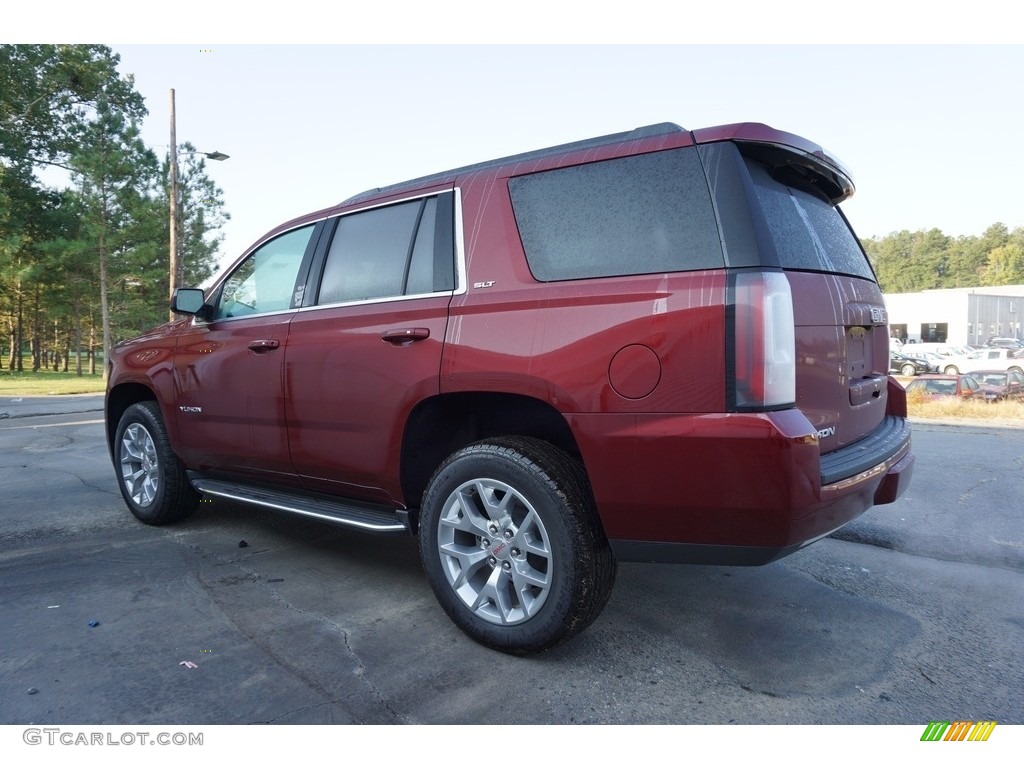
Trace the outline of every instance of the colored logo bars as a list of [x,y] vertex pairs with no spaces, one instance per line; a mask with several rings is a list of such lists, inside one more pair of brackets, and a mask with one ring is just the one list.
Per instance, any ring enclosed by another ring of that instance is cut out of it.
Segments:
[[996,721],[980,721],[976,722],[970,721],[930,721],[922,735],[920,741],[987,741],[996,725]]

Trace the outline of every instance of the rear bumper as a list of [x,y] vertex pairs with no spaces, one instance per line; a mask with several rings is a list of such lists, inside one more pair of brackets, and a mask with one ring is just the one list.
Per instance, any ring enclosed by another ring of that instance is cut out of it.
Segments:
[[893,502],[908,486],[913,466],[909,427],[902,417],[888,417],[868,439],[822,460],[814,428],[798,410],[756,414],[650,415],[587,414],[569,417],[591,479],[601,521],[618,559],[628,561],[757,565],[777,560],[840,528],[876,504]]

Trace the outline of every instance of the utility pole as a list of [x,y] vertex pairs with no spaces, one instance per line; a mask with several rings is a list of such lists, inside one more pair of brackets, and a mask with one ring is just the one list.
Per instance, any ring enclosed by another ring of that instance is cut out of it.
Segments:
[[[178,225],[177,194],[177,159],[176,138],[175,93],[173,87],[170,91],[170,155],[169,208],[170,212],[169,231],[169,292],[168,299],[172,298],[175,291],[178,286],[178,276],[179,268],[177,234]],[[173,312],[169,312],[169,319],[173,320],[175,316]]]

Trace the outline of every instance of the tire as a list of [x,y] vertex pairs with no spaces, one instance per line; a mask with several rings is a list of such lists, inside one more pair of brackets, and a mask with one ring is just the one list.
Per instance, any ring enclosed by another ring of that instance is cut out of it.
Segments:
[[903,365],[901,369],[901,374],[908,377],[916,375],[916,367],[913,365],[908,363]]
[[526,437],[504,437],[473,444],[451,455],[435,473],[424,495],[419,527],[421,560],[429,582],[441,606],[457,626],[477,642],[503,652],[522,655],[545,651],[579,633],[593,622],[608,601],[617,568],[598,518],[585,472],[575,460],[546,442]]
[[950,365],[943,368],[943,373],[949,375],[959,375],[959,370],[955,365]]
[[158,405],[150,400],[130,405],[122,416],[115,433],[114,448],[114,460],[119,488],[131,512],[142,522],[152,525],[165,525],[185,519],[195,511],[200,497],[186,479],[184,470],[171,448]]

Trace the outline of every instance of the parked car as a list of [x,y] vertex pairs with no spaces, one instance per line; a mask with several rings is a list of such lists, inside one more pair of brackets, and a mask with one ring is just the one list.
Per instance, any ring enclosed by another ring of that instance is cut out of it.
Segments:
[[890,352],[890,373],[898,373],[904,376],[912,376],[928,372],[932,367],[930,362],[924,358],[912,357],[896,352]]
[[901,353],[919,357],[926,353],[933,354],[941,358],[968,354],[972,351],[969,347],[945,343],[927,342],[909,342],[900,349]]
[[969,371],[970,376],[985,386],[995,391],[997,400],[1024,400],[1024,374],[1017,371],[985,370]]
[[988,347],[997,347],[1015,350],[1024,350],[1024,342],[1018,339],[1010,337],[991,337],[986,341],[985,346]]
[[939,367],[944,374],[955,374],[971,370],[987,369],[998,370],[1011,370],[1019,373],[1024,372],[1024,358],[1018,356],[1016,351],[1003,348],[984,348],[965,355],[958,355],[945,358],[940,362]]
[[998,394],[994,389],[986,387],[971,375],[963,374],[925,374],[908,383],[906,389],[908,395],[919,394],[937,398],[950,397],[970,398],[991,401],[998,399]]
[[941,366],[945,359],[936,353],[932,352],[915,352],[913,357],[925,360],[929,365],[929,372],[940,373]]
[[479,164],[373,190],[278,226],[254,244],[208,290],[178,289],[170,306],[183,316],[111,351],[105,426],[119,489],[132,513],[146,524],[170,524],[194,512],[200,494],[307,516],[363,530],[417,534],[425,575],[446,613],[474,640],[506,652],[527,653],[546,649],[589,626],[609,598],[618,561],[763,564],[796,551],[905,491],[914,464],[904,389],[888,375],[888,325],[882,294],[863,250],[837,206],[855,190],[849,175],[821,146],[763,125],[747,123],[692,131],[664,124]]

